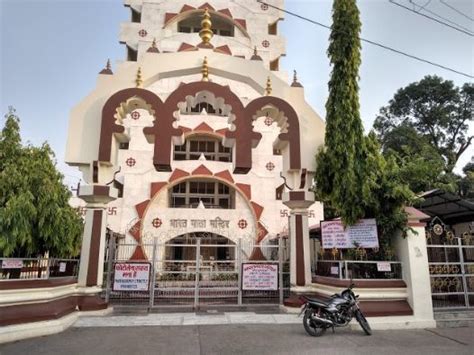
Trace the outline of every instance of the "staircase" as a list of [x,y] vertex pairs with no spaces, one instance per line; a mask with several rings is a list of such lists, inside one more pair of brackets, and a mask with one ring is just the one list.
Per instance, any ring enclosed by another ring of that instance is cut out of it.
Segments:
[[474,309],[464,310],[460,310],[438,311],[434,312],[434,317],[436,321],[438,328],[444,328],[467,327],[474,327]]

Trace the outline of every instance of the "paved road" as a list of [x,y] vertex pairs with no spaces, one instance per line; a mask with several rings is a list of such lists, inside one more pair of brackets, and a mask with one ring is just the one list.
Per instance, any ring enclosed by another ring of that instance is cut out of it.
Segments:
[[419,330],[374,331],[372,337],[365,336],[361,330],[351,330],[347,328],[337,329],[335,335],[330,332],[320,338],[313,338],[306,335],[302,326],[294,324],[278,325],[258,325],[242,324],[240,325],[201,325],[179,326],[92,327],[72,328],[60,334],[21,341],[0,346],[0,354],[29,354],[33,355],[48,354],[82,354],[165,354],[169,355],[188,354],[359,354],[381,354],[385,355],[396,354],[450,354],[474,354],[474,328],[462,328]]

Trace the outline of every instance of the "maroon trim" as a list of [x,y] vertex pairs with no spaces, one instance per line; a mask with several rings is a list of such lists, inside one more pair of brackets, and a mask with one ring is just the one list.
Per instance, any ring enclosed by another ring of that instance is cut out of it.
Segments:
[[290,191],[289,194],[289,200],[292,201],[304,201],[305,199],[305,192],[303,191]]
[[[288,141],[290,146],[290,169],[301,169],[300,141],[299,122],[295,109],[287,102],[279,98],[270,96],[265,96],[256,99],[249,103],[245,109],[245,116],[239,118],[246,121],[247,122],[238,122],[239,117],[236,117],[236,131],[232,132],[236,136],[243,133],[247,130],[251,130],[253,118],[257,111],[261,110],[264,106],[271,105],[284,113],[288,121],[288,133],[279,133],[279,139],[283,141]],[[250,134],[246,132],[247,135]]]
[[103,212],[102,210],[93,210],[93,218],[91,236],[90,252],[89,253],[88,268],[86,280],[86,286],[93,286],[97,285],[99,257],[100,252],[101,232]]
[[0,290],[24,289],[37,288],[44,288],[60,286],[68,285],[72,284],[77,283],[77,277],[62,277],[58,278],[53,278],[41,280],[4,280],[0,281]]
[[305,284],[304,256],[303,228],[303,222],[302,215],[298,214],[295,217],[295,236],[296,258],[296,286],[304,286]]
[[46,302],[8,306],[4,307],[0,307],[0,326],[41,321],[56,319],[58,319],[66,315],[75,311],[77,304],[75,295]]
[[423,222],[412,222],[408,221],[408,226],[411,227],[426,227],[427,223]]
[[267,105],[272,105],[284,113],[288,121],[288,132],[279,134],[280,140],[289,142],[290,150],[290,169],[301,169],[299,121],[296,112],[290,104],[279,98],[267,96],[259,98],[251,102],[245,109],[239,98],[232,92],[228,86],[224,86],[211,82],[203,82],[199,81],[180,85],[163,103],[158,96],[148,90],[137,88],[132,88],[119,91],[110,97],[104,106],[102,113],[102,122],[99,149],[99,161],[111,162],[111,143],[113,135],[123,133],[125,127],[115,124],[116,109],[124,102],[134,96],[138,96],[151,105],[154,112],[160,115],[160,119],[154,120],[153,127],[144,127],[144,132],[150,142],[154,136],[154,153],[153,162],[157,171],[171,171],[170,161],[173,136],[181,136],[184,131],[173,127],[174,118],[173,114],[178,108],[178,102],[185,101],[186,97],[205,90],[210,92],[216,96],[224,99],[225,103],[232,107],[232,112],[236,118],[234,122],[237,130],[225,132],[228,139],[235,139],[235,166],[234,173],[246,174],[252,167],[252,147],[258,144],[262,136],[259,132],[253,132],[253,120],[255,113]]
[[109,196],[110,192],[110,188],[109,186],[99,185],[94,185],[93,188],[93,195],[96,196]]
[[[351,282],[353,282],[357,288],[406,288],[406,283],[402,280],[355,280]],[[312,278],[313,283],[318,283],[324,285],[339,287],[346,287],[350,284],[350,280],[346,280],[336,279],[328,277],[316,276]]]

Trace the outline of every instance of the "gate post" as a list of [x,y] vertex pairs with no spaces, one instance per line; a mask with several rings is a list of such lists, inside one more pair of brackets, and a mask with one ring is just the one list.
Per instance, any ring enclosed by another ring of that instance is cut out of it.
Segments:
[[238,305],[241,306],[242,304],[242,275],[241,273],[242,269],[241,264],[242,266],[242,242],[241,238],[238,239],[237,250],[237,261],[238,281]]
[[149,308],[152,308],[154,305],[154,297],[155,293],[154,292],[155,288],[156,276],[155,266],[156,260],[156,256],[157,242],[155,237],[153,240],[153,245],[152,258],[151,263],[152,261],[151,268],[151,277],[152,277],[150,285],[149,304]]
[[283,287],[284,287],[283,282],[283,259],[282,240],[282,236],[279,236],[278,243],[278,255],[279,261],[278,259],[279,265],[279,293],[279,304],[282,305],[283,303],[284,292]]
[[200,251],[201,239],[197,237],[196,254],[196,258],[195,277],[195,281],[194,302],[194,308],[195,310],[199,308],[199,287],[200,267]]
[[115,239],[112,234],[109,240],[108,250],[107,257],[107,268],[106,289],[106,303],[108,303],[110,298],[111,284],[111,280],[113,263],[115,260]]
[[291,191],[283,193],[283,203],[291,209],[289,221],[290,251],[290,279],[292,291],[298,292],[311,283],[310,249],[309,238],[308,213],[308,207],[314,203],[314,193],[307,191]]
[[470,307],[470,305],[468,293],[468,286],[466,278],[466,274],[469,272],[466,272],[465,263],[464,259],[462,243],[462,239],[458,237],[456,237],[458,246],[458,252],[461,269],[461,278],[463,286],[464,294],[465,307]]

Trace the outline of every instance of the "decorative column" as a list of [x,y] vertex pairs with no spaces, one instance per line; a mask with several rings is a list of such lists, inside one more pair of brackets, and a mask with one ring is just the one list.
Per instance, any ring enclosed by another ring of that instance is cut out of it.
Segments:
[[306,191],[291,191],[283,193],[283,203],[290,208],[289,230],[290,232],[290,275],[291,291],[298,292],[300,287],[301,288],[311,284],[310,246],[309,242],[308,209],[314,202],[314,193]]
[[105,210],[108,203],[116,199],[118,195],[118,190],[110,186],[98,185],[87,185],[85,186],[80,186],[78,197],[82,199],[87,203],[84,230],[82,242],[80,263],[78,281],[78,285],[82,295],[78,297],[78,305],[80,310],[90,310],[105,309],[107,305],[98,295],[102,290],[105,247],[106,223],[106,215]]

